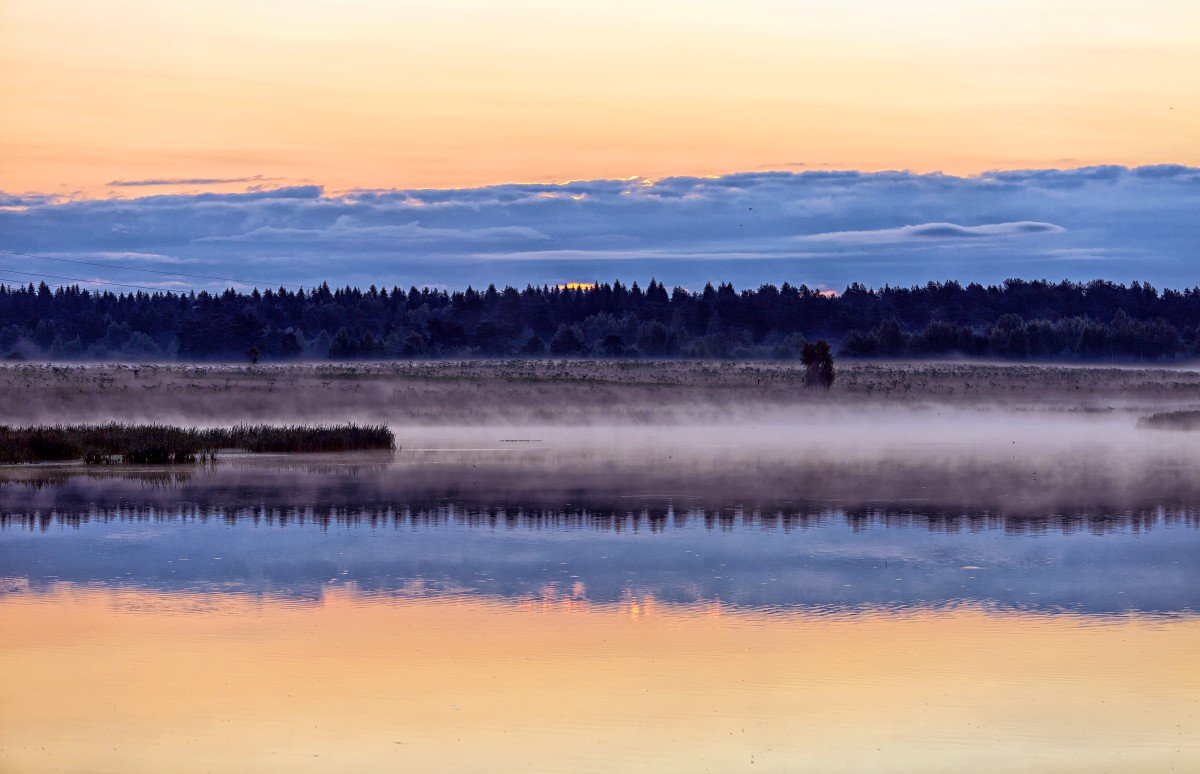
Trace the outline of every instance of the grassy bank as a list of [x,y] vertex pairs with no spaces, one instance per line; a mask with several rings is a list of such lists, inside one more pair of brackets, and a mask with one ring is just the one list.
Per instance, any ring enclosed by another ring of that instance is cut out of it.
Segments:
[[89,464],[179,464],[211,459],[222,449],[234,449],[257,453],[340,452],[366,450],[386,450],[395,448],[394,436],[386,426],[339,425],[307,426],[238,425],[231,428],[189,428],[155,424],[133,425],[112,423],[99,425],[66,425],[19,427],[0,426],[0,464],[66,461],[83,461]]

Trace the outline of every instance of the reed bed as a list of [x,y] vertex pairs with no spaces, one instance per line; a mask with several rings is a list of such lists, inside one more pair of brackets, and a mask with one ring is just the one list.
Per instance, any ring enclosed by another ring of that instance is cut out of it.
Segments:
[[257,453],[293,453],[338,452],[366,450],[389,450],[395,448],[394,434],[384,425],[357,425],[353,424],[308,426],[304,425],[250,425],[242,424],[227,430],[211,430],[225,448],[234,448]]
[[1140,419],[1138,423],[1139,427],[1156,429],[1179,430],[1200,430],[1200,410],[1182,410],[1157,413]]
[[353,424],[306,426],[239,425],[229,428],[210,428],[180,427],[158,424],[135,425],[110,423],[97,425],[52,425],[21,427],[0,426],[0,464],[72,461],[82,461],[89,464],[181,464],[214,459],[220,450],[243,450],[254,453],[308,453],[395,449],[394,435],[386,426]]

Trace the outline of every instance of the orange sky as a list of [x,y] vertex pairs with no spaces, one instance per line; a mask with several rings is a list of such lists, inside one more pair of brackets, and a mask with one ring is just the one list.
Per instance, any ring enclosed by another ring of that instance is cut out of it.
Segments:
[[[706,174],[766,168],[903,168],[963,173],[995,168],[1200,161],[1200,4],[1178,0],[1024,0],[964,3],[947,0],[814,2],[551,2],[547,0],[414,2],[285,0],[153,2],[149,0],[0,0],[0,190],[132,195],[148,190],[107,187],[115,179],[265,177],[229,187],[309,180],[337,189],[352,187],[434,187],[582,178]],[[213,187],[187,183],[152,190],[193,190]]]
[[938,613],[870,613],[838,616],[742,612],[716,606],[678,607],[643,598],[609,606],[559,598],[516,604],[461,598],[398,600],[329,589],[324,602],[298,605],[278,599],[59,586],[52,594],[13,594],[0,598],[0,768],[18,770],[221,771],[516,770],[562,769],[693,771],[699,761],[714,771],[809,769],[957,771],[978,769],[1139,772],[1175,768],[1197,752],[1200,623],[1195,618],[1094,620],[1072,615],[997,614],[970,607]]

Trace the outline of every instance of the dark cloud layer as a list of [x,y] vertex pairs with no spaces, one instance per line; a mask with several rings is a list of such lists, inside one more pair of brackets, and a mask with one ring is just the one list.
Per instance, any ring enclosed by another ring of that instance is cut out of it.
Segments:
[[[105,262],[108,256],[133,253],[162,256],[163,270],[183,261],[209,275],[262,278],[281,284],[347,283],[455,286],[598,279],[659,280],[691,287],[725,279],[743,285],[786,281],[838,288],[850,282],[906,284],[935,279],[996,282],[1011,277],[1142,279],[1163,286],[1191,286],[1198,282],[1196,245],[1200,244],[1200,168],[1163,165],[1130,169],[1115,166],[994,172],[974,177],[888,172],[823,171],[738,173],[720,177],[576,181],[560,184],[510,184],[468,189],[358,190],[333,194],[314,184],[226,193],[154,195],[135,199],[56,200],[43,196],[0,194],[0,237],[4,249]],[[0,267],[63,274],[64,265],[0,255]],[[115,268],[89,272],[87,277],[154,285],[146,275]]]

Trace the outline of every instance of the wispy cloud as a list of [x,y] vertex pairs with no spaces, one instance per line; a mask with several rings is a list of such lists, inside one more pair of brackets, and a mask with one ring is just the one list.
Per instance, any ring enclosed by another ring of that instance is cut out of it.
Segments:
[[1036,234],[1063,232],[1063,228],[1051,223],[1032,221],[1019,221],[966,226],[945,222],[908,225],[896,228],[818,233],[802,237],[803,240],[868,244],[928,240],[947,240],[1015,237]]
[[133,180],[113,180],[106,183],[110,187],[154,187],[177,186],[201,186],[269,182],[281,179],[259,175],[246,177],[220,178],[161,178]]
[[198,274],[268,279],[277,284],[352,283],[447,285],[557,282],[568,279],[658,279],[691,287],[722,279],[745,285],[787,280],[834,288],[856,280],[874,284],[956,278],[966,281],[998,281],[1010,276],[1141,279],[1168,286],[1196,285],[1196,245],[1200,243],[1200,168],[1164,166],[1004,171],[969,177],[901,172],[814,171],[755,171],[715,177],[572,181],[559,184],[512,184],[463,189],[395,189],[328,192],[318,185],[262,186],[239,192],[156,193],[136,198],[69,199],[0,194],[0,247],[29,253],[83,256],[136,255],[136,262],[108,278],[136,283],[135,265],[168,270],[184,261]]

